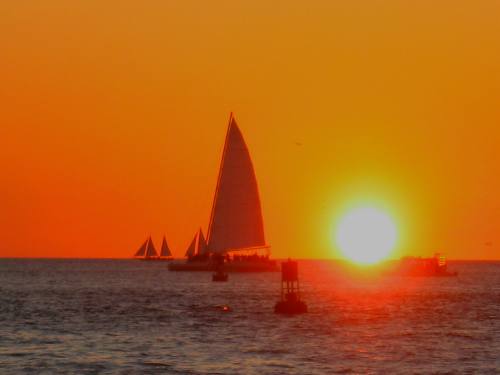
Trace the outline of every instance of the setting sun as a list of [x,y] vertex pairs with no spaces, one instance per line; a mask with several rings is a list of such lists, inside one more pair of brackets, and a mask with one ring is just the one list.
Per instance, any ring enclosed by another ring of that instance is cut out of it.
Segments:
[[347,213],[340,221],[336,229],[335,238],[336,243],[343,255],[352,262],[363,264],[373,264],[387,257],[394,248],[397,237],[397,233],[396,226],[391,218],[385,213],[375,208],[369,207],[363,207],[354,209]]

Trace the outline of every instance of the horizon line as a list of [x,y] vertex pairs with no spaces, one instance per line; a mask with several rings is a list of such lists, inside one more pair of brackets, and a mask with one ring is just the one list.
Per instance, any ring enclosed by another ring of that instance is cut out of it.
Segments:
[[[45,259],[50,260],[72,260],[70,259],[79,260],[138,260],[133,257],[82,257],[48,256],[43,256],[33,257],[29,256],[25,257],[19,256],[1,256],[0,260],[15,259],[24,260],[22,259],[33,260],[41,260]],[[280,261],[289,259],[301,261],[336,261],[349,263],[365,267],[373,266],[390,261],[397,261],[403,258],[392,258],[384,260],[374,264],[361,265],[352,262],[347,259],[335,258],[302,258],[286,257],[282,258],[278,257],[273,259]],[[458,259],[447,258],[447,261],[458,262],[465,262],[469,261],[476,262],[500,262],[500,258],[496,259],[490,258],[486,259],[470,258],[456,258]],[[185,259],[185,257],[174,257],[173,260],[180,260]],[[422,256],[421,256],[421,258],[427,258]]]

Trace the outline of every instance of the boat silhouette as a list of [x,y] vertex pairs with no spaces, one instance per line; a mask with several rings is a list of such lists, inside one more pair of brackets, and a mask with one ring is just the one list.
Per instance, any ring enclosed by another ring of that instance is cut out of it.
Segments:
[[458,275],[457,271],[453,272],[448,271],[448,265],[446,257],[439,253],[434,254],[434,257],[427,258],[406,256],[401,259],[394,274],[402,276],[443,277],[453,277]]
[[165,235],[163,238],[160,254],[159,255],[157,251],[152,240],[150,235],[146,240],[136,252],[134,255],[134,259],[153,261],[154,260],[173,260],[172,254],[167,243]]
[[270,248],[265,240],[263,219],[260,199],[256,176],[250,154],[241,132],[232,113],[231,113],[228,126],[208,228],[207,240],[201,229],[197,231],[186,252],[186,260],[182,262],[173,262],[169,264],[169,270],[176,271],[213,271],[217,267],[221,270],[220,259],[224,259],[222,270],[232,272],[245,272],[278,271],[277,263],[270,259]]

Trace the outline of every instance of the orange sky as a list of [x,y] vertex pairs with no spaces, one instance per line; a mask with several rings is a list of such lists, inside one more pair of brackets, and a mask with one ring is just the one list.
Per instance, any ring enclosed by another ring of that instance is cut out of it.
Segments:
[[396,219],[401,236],[394,257],[409,253],[426,256],[439,249],[452,258],[500,259],[500,1],[329,0],[319,1],[150,1],[48,0],[44,1],[0,1],[0,170],[0,256],[129,257],[151,232],[158,245],[164,231],[176,256],[182,255],[198,226],[207,227],[229,112],[234,111],[253,157],[261,192],[267,238],[276,257],[328,258],[340,256],[332,241],[333,224],[348,206],[364,203],[381,205]]

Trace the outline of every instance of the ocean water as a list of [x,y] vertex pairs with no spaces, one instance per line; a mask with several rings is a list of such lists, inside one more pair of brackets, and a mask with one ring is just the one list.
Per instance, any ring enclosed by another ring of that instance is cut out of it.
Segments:
[[[0,373],[93,374],[240,374],[427,373],[444,374],[467,373],[500,373],[500,263],[450,263],[450,269],[460,272],[457,278],[406,278],[352,270],[336,262],[316,261],[300,261],[301,291],[310,311],[302,316],[287,317],[274,314],[273,307],[279,296],[279,273],[257,274],[230,274],[228,283],[212,283],[210,273],[176,273],[167,271],[165,263],[127,260],[28,260],[2,259],[0,263]],[[229,305],[233,311],[224,312],[221,305]]]

